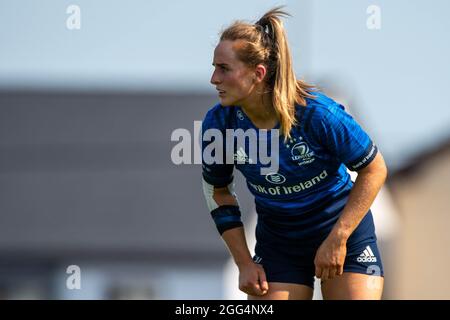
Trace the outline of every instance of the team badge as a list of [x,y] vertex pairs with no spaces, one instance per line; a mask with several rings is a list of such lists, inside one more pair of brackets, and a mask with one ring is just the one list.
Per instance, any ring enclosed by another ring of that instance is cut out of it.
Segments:
[[297,137],[299,138],[293,138],[289,140],[289,144],[285,144],[285,146],[289,149],[290,149],[292,161],[296,161],[299,166],[311,163],[315,160],[314,155],[314,151],[309,148],[308,144],[304,141],[302,137]]

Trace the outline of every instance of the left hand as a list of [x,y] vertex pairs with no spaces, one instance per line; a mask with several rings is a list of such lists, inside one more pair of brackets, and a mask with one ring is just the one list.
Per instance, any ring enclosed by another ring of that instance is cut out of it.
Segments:
[[316,253],[314,261],[315,267],[315,276],[323,281],[332,279],[343,274],[343,268],[346,255],[347,251],[346,244],[346,240],[340,238],[330,234],[324,241],[319,248]]

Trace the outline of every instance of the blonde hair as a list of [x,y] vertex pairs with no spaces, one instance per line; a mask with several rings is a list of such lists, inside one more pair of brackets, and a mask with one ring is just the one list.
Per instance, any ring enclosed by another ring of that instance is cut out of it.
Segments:
[[282,6],[271,9],[267,12],[254,24],[250,24],[239,20],[234,22],[221,33],[220,41],[227,40],[233,41],[240,40],[239,45],[234,47],[237,58],[250,67],[255,67],[259,64],[265,65],[267,69],[266,82],[266,92],[271,93],[273,106],[280,121],[281,133],[284,137],[285,142],[290,136],[290,132],[293,126],[298,125],[295,116],[295,103],[306,107],[306,97],[315,97],[310,93],[315,87],[301,80],[296,79],[293,69],[291,55],[281,17],[291,15],[281,10]]

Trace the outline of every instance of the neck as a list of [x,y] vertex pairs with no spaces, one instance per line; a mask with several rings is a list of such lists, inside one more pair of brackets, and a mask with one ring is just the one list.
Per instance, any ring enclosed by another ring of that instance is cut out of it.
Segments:
[[242,103],[240,105],[243,110],[253,123],[259,127],[267,127],[272,128],[277,124],[278,118],[272,103],[272,96],[268,93],[262,94],[252,94]]

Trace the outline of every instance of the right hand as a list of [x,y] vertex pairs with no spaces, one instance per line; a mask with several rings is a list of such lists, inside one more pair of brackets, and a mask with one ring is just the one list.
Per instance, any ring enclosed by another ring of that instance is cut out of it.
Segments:
[[264,269],[261,265],[252,261],[246,264],[239,267],[239,289],[245,293],[249,295],[257,296],[261,296],[267,294],[269,288]]

